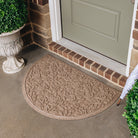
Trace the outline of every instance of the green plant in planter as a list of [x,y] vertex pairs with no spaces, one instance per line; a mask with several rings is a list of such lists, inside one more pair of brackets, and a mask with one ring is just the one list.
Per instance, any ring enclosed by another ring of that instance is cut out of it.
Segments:
[[22,26],[27,22],[27,16],[28,14],[27,9],[27,5],[25,1],[23,0],[0,0],[0,34],[6,32],[12,32],[10,31],[16,30]]
[[138,80],[136,80],[135,83],[132,88],[129,92],[127,96],[126,107],[125,106],[126,112],[125,111],[123,115],[127,120],[128,125],[131,135],[136,136],[136,138],[138,138]]

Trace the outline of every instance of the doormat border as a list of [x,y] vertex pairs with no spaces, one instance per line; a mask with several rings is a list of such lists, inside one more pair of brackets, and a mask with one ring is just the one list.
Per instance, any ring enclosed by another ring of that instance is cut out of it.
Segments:
[[[104,108],[103,106],[102,111],[100,110],[95,111],[94,113],[90,113],[85,115],[74,117],[76,116],[72,117],[74,116],[70,117],[64,116],[60,116],[48,113],[40,109],[32,103],[29,99],[27,94],[26,93],[26,86],[25,88],[26,79],[31,70],[33,69],[36,64],[37,66],[37,63],[44,59],[48,56],[50,56],[54,58],[56,58],[49,54],[45,56],[44,56],[34,63],[29,69],[25,75],[23,80],[22,93],[26,102],[27,102],[29,106],[39,113],[45,116],[53,119],[64,120],[74,120],[87,119],[87,118],[95,116],[101,113],[103,113],[103,111],[105,111],[111,108],[113,105],[117,100],[119,98],[118,95],[114,96],[114,98],[111,102],[109,107],[108,103]],[[60,61],[59,58],[58,60]],[[62,60],[61,62],[63,62]],[[102,81],[101,83],[103,83]],[[112,89],[114,89],[113,87]]]

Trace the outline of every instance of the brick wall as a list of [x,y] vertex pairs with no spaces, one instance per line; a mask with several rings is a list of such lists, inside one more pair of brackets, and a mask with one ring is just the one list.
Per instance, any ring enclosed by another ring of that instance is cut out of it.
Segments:
[[30,17],[30,10],[29,6],[30,8],[30,4],[29,0],[26,0],[28,5],[28,20],[25,26],[21,31],[21,35],[24,43],[24,47],[26,47],[32,44],[33,44],[32,30],[32,27]]
[[29,15],[28,16],[28,21],[26,25],[21,31],[21,35],[24,42],[24,47],[26,47],[30,45],[35,43],[36,44],[42,47],[47,47],[47,44],[51,42],[51,33],[50,22],[49,11],[48,0],[26,0],[28,5],[28,11]]
[[30,0],[29,5],[30,17],[32,26],[33,34],[32,33],[33,38],[33,42],[38,45],[42,47],[43,47],[47,48],[48,45],[52,40],[51,32],[50,21],[49,9],[48,0]]
[[133,36],[134,40],[133,43],[133,47],[131,56],[131,60],[130,67],[131,65],[130,70],[131,71],[138,63],[138,8],[136,12],[135,26],[135,27],[133,31]]

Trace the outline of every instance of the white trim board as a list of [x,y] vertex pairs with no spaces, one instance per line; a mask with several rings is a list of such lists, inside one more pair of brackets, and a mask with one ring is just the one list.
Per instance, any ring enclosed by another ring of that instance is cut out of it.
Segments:
[[52,40],[55,42],[73,51],[90,59],[100,64],[105,66],[106,67],[111,69],[123,75],[127,76],[129,75],[129,71],[131,56],[131,51],[133,47],[133,40],[132,35],[135,23],[136,13],[137,8],[138,0],[135,1],[134,11],[133,13],[132,22],[130,38],[128,54],[127,65],[124,65],[107,57],[100,54],[82,46],[78,44],[68,40],[64,38],[62,38],[61,20],[61,18],[60,1],[61,0],[51,0],[49,1],[50,15],[51,22]]

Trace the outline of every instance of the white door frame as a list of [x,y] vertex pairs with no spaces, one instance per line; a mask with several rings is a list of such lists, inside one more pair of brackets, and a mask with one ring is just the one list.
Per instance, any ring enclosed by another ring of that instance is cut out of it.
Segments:
[[61,18],[60,1],[61,0],[51,0],[49,1],[50,15],[51,22],[52,40],[55,42],[73,51],[90,59],[100,64],[104,65],[104,66],[113,70],[123,75],[127,76],[129,75],[129,71],[131,56],[131,51],[133,47],[133,40],[132,35],[134,28],[135,23],[136,13],[137,8],[138,0],[135,1],[134,10],[132,20],[131,32],[130,36],[129,47],[128,54],[127,65],[122,64],[109,58],[91,50],[84,47],[78,44],[68,40],[64,38],[62,38],[61,20]]

